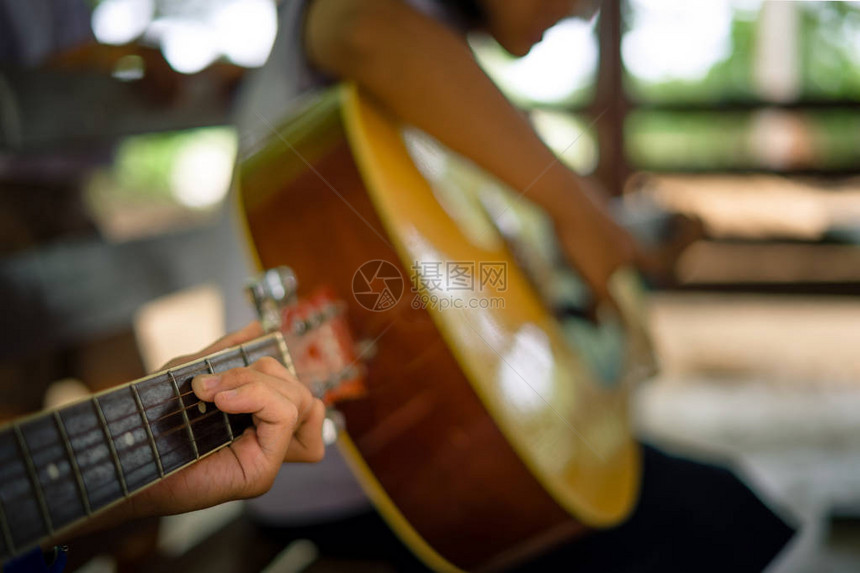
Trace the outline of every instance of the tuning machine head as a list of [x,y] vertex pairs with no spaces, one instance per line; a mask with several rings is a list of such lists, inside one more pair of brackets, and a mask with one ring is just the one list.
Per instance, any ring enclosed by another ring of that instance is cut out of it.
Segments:
[[254,279],[250,281],[246,289],[256,309],[263,328],[267,332],[279,331],[283,323],[281,310],[285,307],[296,302],[298,283],[295,274],[289,267],[281,266],[263,272]]

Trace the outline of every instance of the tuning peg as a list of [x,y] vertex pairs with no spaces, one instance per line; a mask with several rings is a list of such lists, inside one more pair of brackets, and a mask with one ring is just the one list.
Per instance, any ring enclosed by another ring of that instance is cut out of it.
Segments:
[[253,303],[265,331],[270,332],[280,329],[282,321],[280,312],[283,307],[295,302],[298,283],[294,272],[286,266],[281,266],[266,271],[254,279],[250,281],[246,289]]

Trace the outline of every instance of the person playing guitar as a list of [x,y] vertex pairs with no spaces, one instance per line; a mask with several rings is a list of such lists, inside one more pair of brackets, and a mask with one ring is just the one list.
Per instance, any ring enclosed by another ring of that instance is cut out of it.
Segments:
[[[564,258],[579,271],[597,300],[610,300],[608,282],[617,269],[647,260],[626,230],[614,222],[594,184],[568,169],[541,140],[523,115],[508,101],[478,65],[466,41],[466,33],[477,30],[490,34],[511,56],[524,56],[541,38],[546,30],[565,17],[593,13],[596,6],[582,0],[291,0],[281,7],[280,30],[268,64],[247,84],[239,102],[238,123],[243,135],[269,129],[294,98],[337,81],[350,81],[405,123],[413,125],[473,162],[545,210],[552,221]],[[760,571],[789,540],[793,532],[729,470],[674,457],[646,445],[639,504],[624,525],[591,534],[524,567],[530,570],[635,571]],[[287,488],[278,486],[253,506],[260,517],[282,540],[310,536],[325,548],[336,545],[331,539],[362,538],[362,549],[376,548],[403,570],[420,570],[423,566],[410,557],[374,513],[361,514],[360,493],[333,451],[325,467],[311,467]],[[315,483],[338,483],[344,493],[340,509],[322,501],[314,511]],[[351,557],[335,546],[338,557]],[[300,519],[291,509],[302,507]]]

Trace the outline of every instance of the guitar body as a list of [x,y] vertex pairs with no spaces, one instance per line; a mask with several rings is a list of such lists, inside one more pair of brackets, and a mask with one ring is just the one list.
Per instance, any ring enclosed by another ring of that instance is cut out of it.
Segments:
[[[640,476],[640,452],[629,430],[627,397],[635,365],[646,350],[630,335],[620,375],[611,385],[599,381],[580,351],[573,347],[488,218],[447,200],[419,170],[405,142],[401,126],[350,86],[339,86],[308,103],[249,151],[239,165],[240,198],[251,242],[263,267],[288,264],[308,287],[326,285],[348,304],[347,314],[356,337],[374,341],[375,351],[367,362],[366,393],[338,404],[347,428],[340,445],[363,485],[393,529],[431,568],[438,570],[484,570],[506,567],[589,529],[614,525],[626,517],[635,502]],[[416,303],[429,294],[425,284],[412,293],[414,269],[434,263],[504,263],[505,284],[484,285],[461,295],[450,288],[443,296],[479,301],[454,309]],[[383,310],[368,310],[352,292],[356,271],[369,261],[387,261],[401,273],[402,296]],[[615,291],[620,307],[633,306],[633,289],[620,286]]]

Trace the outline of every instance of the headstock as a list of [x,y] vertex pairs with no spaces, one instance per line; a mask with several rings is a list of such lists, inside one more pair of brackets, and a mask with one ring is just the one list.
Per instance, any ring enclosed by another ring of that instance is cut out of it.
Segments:
[[264,272],[249,284],[248,291],[257,310],[263,327],[268,332],[280,331],[283,335],[298,378],[328,405],[344,400],[359,397],[364,393],[363,376],[364,369],[357,354],[345,315],[345,304],[337,300],[330,289],[318,289],[310,297],[301,299],[297,295],[298,283],[294,273],[287,267],[278,267]]

